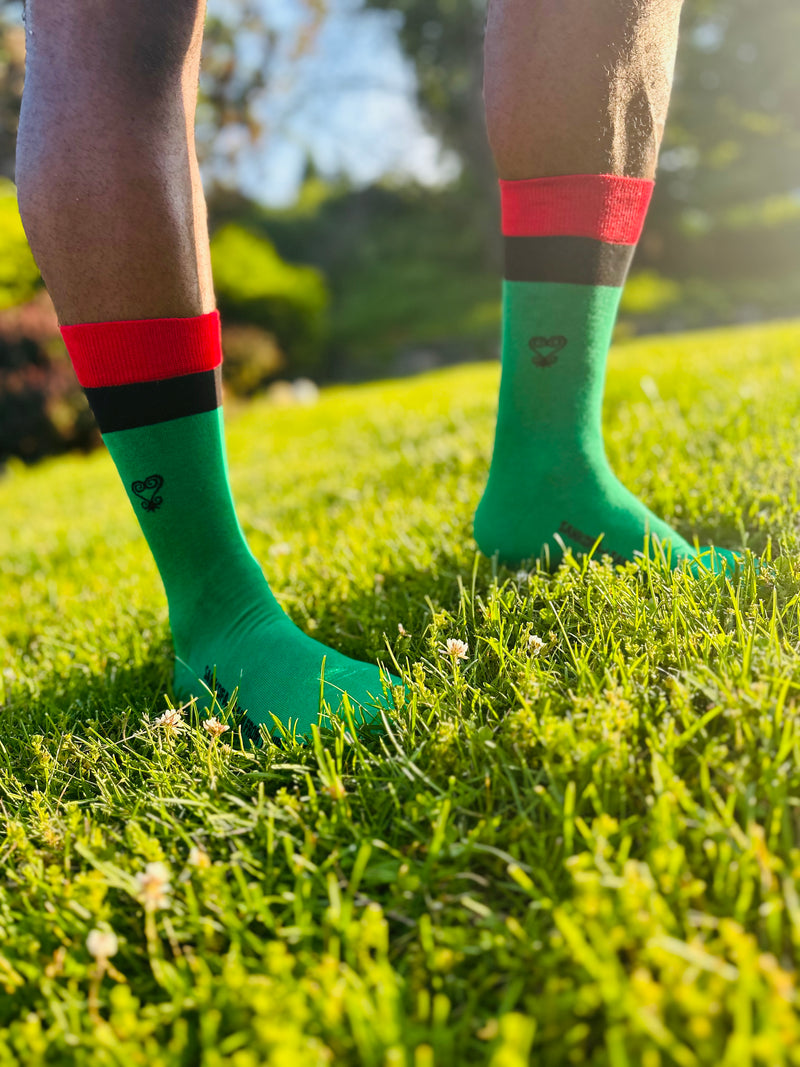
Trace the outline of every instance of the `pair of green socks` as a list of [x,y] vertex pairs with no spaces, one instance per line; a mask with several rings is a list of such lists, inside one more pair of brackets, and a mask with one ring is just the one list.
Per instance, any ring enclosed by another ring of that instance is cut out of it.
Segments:
[[[352,660],[308,637],[282,611],[246,543],[231,498],[224,446],[220,375],[222,357],[219,316],[216,312],[191,318],[81,324],[61,328],[69,353],[157,564],[167,593],[176,658],[175,691],[180,700],[214,694],[224,707],[235,694],[243,735],[258,744],[261,726],[274,734],[280,726],[304,736],[319,719],[322,701],[340,713],[346,696],[357,724],[375,722],[392,707],[394,678],[374,665]],[[614,476],[604,454],[601,417],[606,359],[624,280],[643,223],[653,183],[599,174],[501,182],[506,267],[503,288],[502,374],[495,446],[487,487],[475,518],[475,537],[483,552],[513,566],[538,555],[556,566],[566,547],[626,561],[647,549],[665,553],[673,564],[697,557],[691,546],[644,507]]]

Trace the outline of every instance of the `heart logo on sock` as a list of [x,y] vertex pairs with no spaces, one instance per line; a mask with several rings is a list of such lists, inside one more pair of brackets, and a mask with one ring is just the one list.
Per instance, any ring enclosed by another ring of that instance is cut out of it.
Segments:
[[560,335],[555,335],[548,338],[543,336],[535,336],[529,339],[528,345],[533,352],[532,362],[538,367],[550,367],[558,361],[558,353],[567,345],[567,337]]
[[134,481],[131,487],[134,494],[141,498],[143,509],[149,512],[153,512],[159,508],[163,502],[163,497],[157,495],[164,483],[163,477],[156,474],[147,477],[144,481]]

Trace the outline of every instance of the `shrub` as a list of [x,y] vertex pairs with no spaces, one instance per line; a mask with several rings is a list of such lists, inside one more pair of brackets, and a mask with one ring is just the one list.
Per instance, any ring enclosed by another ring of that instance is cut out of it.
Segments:
[[19,214],[15,186],[9,180],[0,178],[0,310],[31,300],[40,282],[40,276],[29,247]]
[[211,240],[211,253],[217,297],[224,319],[230,324],[246,324],[256,326],[273,335],[279,348],[284,352],[290,372],[314,375],[320,373],[327,325],[328,291],[322,274],[313,267],[291,265],[282,260],[270,242],[232,223],[221,228]]
[[47,295],[41,292],[35,300],[19,307],[0,311],[0,462],[14,456],[29,462],[43,457],[77,448],[88,450],[99,443],[99,433],[90,410],[61,344],[55,312]]
[[223,325],[222,341],[224,354],[223,375],[225,384],[234,394],[244,397],[252,396],[277,375],[286,366],[286,358],[273,335],[255,326],[235,325],[228,327]]
[[99,434],[84,396],[76,380],[60,339],[56,314],[47,294],[41,290],[41,279],[29,247],[20,218],[14,184],[0,178],[0,463],[12,456],[28,461],[76,448],[89,449],[99,442]]

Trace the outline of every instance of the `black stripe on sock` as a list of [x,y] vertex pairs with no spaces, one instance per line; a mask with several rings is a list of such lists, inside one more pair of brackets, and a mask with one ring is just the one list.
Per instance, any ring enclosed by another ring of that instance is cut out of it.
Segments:
[[142,427],[214,410],[221,404],[221,365],[215,369],[162,380],[86,389],[87,398],[102,433]]
[[613,244],[590,238],[566,236],[548,237],[524,237],[508,236],[504,238],[505,258],[505,279],[511,281],[544,282],[621,287],[624,283],[636,245]]

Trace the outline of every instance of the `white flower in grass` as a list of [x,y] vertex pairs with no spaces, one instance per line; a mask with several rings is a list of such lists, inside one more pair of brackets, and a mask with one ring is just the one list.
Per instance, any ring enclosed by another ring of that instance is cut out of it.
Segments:
[[205,731],[209,734],[212,739],[217,740],[223,734],[230,729],[229,725],[221,722],[215,715],[206,719],[202,724]]
[[530,572],[524,570],[520,570],[516,572],[515,579],[518,584],[523,584],[528,582],[530,578]]
[[166,733],[171,735],[177,733],[184,725],[182,718],[182,713],[180,709],[169,708],[166,712],[153,721],[153,725],[161,729]]
[[440,650],[443,655],[447,655],[454,660],[459,659],[466,660],[469,652],[469,647],[467,643],[455,638],[448,638],[445,643],[444,647]]
[[102,960],[108,960],[116,954],[119,946],[117,936],[113,931],[109,930],[92,929],[89,933],[86,940],[86,945],[89,952],[95,959]]
[[193,845],[189,852],[188,858],[187,862],[192,866],[201,869],[205,869],[211,866],[211,861],[207,852],[199,846]]
[[168,907],[170,903],[171,883],[171,874],[168,867],[161,861],[147,863],[144,872],[140,872],[136,875],[135,879],[139,892],[139,898],[146,910],[155,910]]
[[539,656],[545,647],[545,643],[541,637],[536,634],[530,634],[528,638],[528,648],[533,656]]

